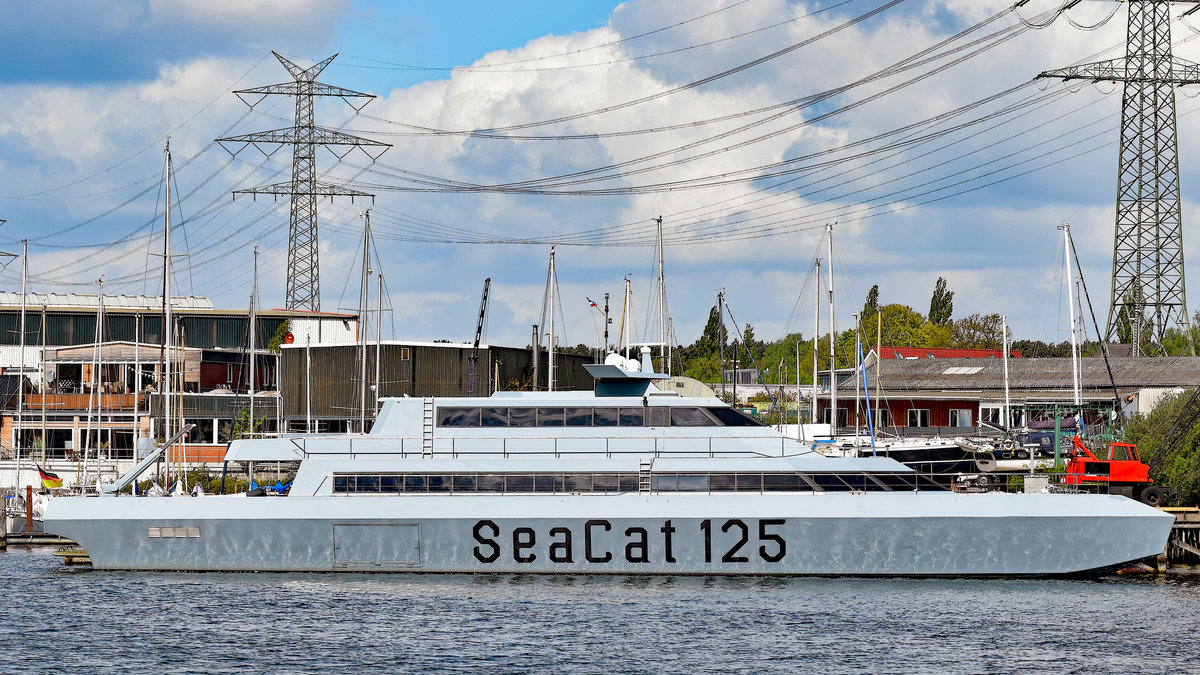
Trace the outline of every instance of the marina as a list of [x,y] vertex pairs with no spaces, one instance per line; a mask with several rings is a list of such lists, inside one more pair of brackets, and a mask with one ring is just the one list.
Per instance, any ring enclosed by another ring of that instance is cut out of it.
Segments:
[[598,0],[444,3],[56,1],[10,9],[0,27],[0,331],[0,563],[6,672],[923,673],[1200,673],[1200,312],[1186,304],[1185,238],[1194,235],[1195,176],[1200,175],[1200,0]]

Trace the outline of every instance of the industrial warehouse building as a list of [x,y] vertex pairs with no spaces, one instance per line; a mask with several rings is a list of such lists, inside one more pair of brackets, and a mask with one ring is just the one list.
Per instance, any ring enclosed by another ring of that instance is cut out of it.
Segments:
[[[379,344],[342,343],[307,346],[295,341],[280,348],[280,362],[283,428],[292,431],[357,431],[364,410],[368,430],[380,397],[412,397],[490,395],[493,391],[531,389],[535,380],[532,349],[479,345],[475,379],[471,377],[472,345],[464,343],[387,341]],[[595,361],[594,357],[557,353],[555,388],[561,390],[592,390],[593,380],[582,367]],[[546,388],[548,355],[544,348],[539,355],[538,388]]]

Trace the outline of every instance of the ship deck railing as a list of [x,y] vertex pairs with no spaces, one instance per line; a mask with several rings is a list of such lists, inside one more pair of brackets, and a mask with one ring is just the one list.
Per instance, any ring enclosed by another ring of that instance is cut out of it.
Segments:
[[312,439],[312,448],[305,437],[288,438],[294,443],[304,459],[328,457],[368,458],[381,456],[418,457],[435,458],[549,456],[556,457],[602,457],[639,456],[714,457],[731,455],[773,457],[814,452],[807,446],[787,437],[735,438],[707,436],[601,437],[592,436],[552,437],[539,436],[469,437],[435,439],[432,449],[424,448],[420,437],[382,437],[364,435],[338,437],[339,448],[330,444],[330,439]]

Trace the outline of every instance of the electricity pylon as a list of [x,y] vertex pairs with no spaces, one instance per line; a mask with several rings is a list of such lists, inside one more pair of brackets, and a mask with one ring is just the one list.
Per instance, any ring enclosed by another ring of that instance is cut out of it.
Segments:
[[[1200,83],[1200,64],[1172,57],[1169,6],[1171,0],[1126,0],[1129,8],[1125,57],[1040,73],[1039,77],[1075,80],[1123,82],[1116,216],[1110,305],[1104,342],[1130,341],[1135,357],[1151,344],[1160,352],[1166,331],[1173,326],[1184,329],[1192,353],[1190,323],[1186,305],[1174,86]],[[1179,0],[1193,5],[1200,0]]]
[[[349,187],[317,180],[315,153],[317,147],[343,146],[344,152],[333,152],[339,158],[358,147],[374,161],[392,145],[314,125],[313,98],[319,96],[338,96],[357,111],[367,104],[375,96],[319,82],[315,79],[338,54],[304,69],[275,52],[272,52],[293,78],[292,82],[257,87],[233,92],[252,108],[269,95],[287,95],[296,97],[294,127],[215,139],[234,155],[252,145],[268,156],[284,145],[291,145],[293,149],[292,176],[290,181],[235,191],[234,195],[241,194],[290,196],[289,241],[285,308],[320,311],[318,240],[316,197],[323,196],[375,197]],[[229,150],[228,144],[242,144],[235,150]],[[356,106],[355,99],[366,99]],[[252,103],[248,96],[257,98]]]

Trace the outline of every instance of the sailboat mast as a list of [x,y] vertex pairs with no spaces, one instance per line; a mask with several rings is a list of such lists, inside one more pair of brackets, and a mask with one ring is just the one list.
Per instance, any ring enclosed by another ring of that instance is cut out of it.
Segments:
[[[104,283],[102,277],[99,281],[99,288],[97,318],[97,343],[94,351],[95,357],[93,364],[93,389],[101,410],[104,404],[102,391],[103,385],[102,368],[103,356],[102,347],[104,339]],[[102,422],[101,411],[96,412],[96,432],[94,440],[95,452],[95,465],[97,486],[99,486],[101,469],[100,446],[100,438]],[[92,413],[91,407],[89,407],[89,436],[91,435],[90,420]]]
[[549,271],[549,282],[548,291],[549,303],[548,372],[547,391],[551,392],[555,391],[556,367],[555,305],[555,287],[557,283],[555,265],[555,249],[552,245],[550,254]]
[[1003,352],[1002,357],[1003,361],[1005,401],[1003,425],[1007,427],[1011,425],[1011,405],[1009,383],[1008,358],[1009,354],[1006,315],[1002,315],[1002,342]]
[[829,253],[828,286],[830,337],[829,353],[830,357],[830,426],[831,436],[836,434],[838,423],[838,403],[835,350],[836,346],[835,325],[835,312],[833,262],[833,224],[827,224],[828,248]]
[[15,464],[14,489],[19,486],[21,450],[21,426],[23,414],[24,384],[26,380],[25,369],[26,363],[25,348],[26,342],[27,282],[28,248],[27,239],[22,239],[23,248],[21,282],[21,303],[19,347],[20,351],[20,370],[17,419],[14,442]]
[[46,365],[46,316],[47,304],[43,301],[41,309],[41,353],[42,375],[41,418],[41,429],[42,447],[41,460],[43,467],[46,461],[48,441],[47,430],[47,421],[46,398],[47,390]]
[[1077,407],[1081,405],[1081,400],[1079,362],[1076,328],[1075,308],[1073,288],[1074,284],[1074,276],[1071,261],[1071,253],[1072,247],[1069,222],[1063,221],[1061,228],[1064,233],[1064,256],[1066,260],[1067,280],[1071,343],[1071,357],[1073,377],[1073,387],[1074,403]]
[[[856,369],[861,371],[863,367],[863,363],[860,357],[861,353],[861,343],[860,318],[858,312],[851,315],[854,319],[855,359]],[[860,433],[860,405],[862,393],[860,376],[855,376],[855,383],[854,416],[855,420],[854,424],[856,441]]]
[[818,423],[817,416],[818,407],[817,403],[818,397],[819,348],[820,286],[821,258],[816,258],[814,265],[814,320],[812,354],[812,382],[811,405],[811,416],[810,423],[814,424]]
[[253,250],[253,272],[252,289],[250,301],[249,322],[249,354],[250,358],[248,391],[249,397],[249,429],[252,433],[255,428],[255,421],[254,411],[256,380],[256,319],[258,284],[258,248],[256,245]]
[[364,318],[367,312],[369,289],[369,276],[371,272],[369,264],[370,256],[370,230],[369,209],[362,214],[364,219],[364,242],[362,268],[362,278],[360,290],[360,301],[358,327],[359,338],[360,374],[360,404],[359,429],[360,433],[365,433],[366,391],[366,335]]
[[[172,304],[170,299],[171,251],[170,239],[171,231],[171,157],[168,140],[166,144],[166,175],[164,241],[163,293],[162,360],[163,369],[160,380],[160,420],[164,441],[171,439],[172,409],[171,391],[172,359],[170,354],[173,344],[173,329]],[[168,493],[171,486],[171,451],[169,446],[166,451],[166,467],[165,480]]]
[[663,230],[662,227],[663,219],[661,215],[656,219],[657,227],[657,262],[659,317],[660,360],[666,367],[667,374],[671,375],[670,352],[668,347],[666,295],[664,269]]
[[383,298],[382,291],[383,275],[381,271],[377,278],[377,301],[378,305],[377,324],[377,332],[375,362],[375,375],[374,406],[373,415],[377,416],[379,409],[378,403],[381,392],[380,385],[381,387],[381,353],[382,331],[382,302]]
[[721,396],[724,401],[726,394],[726,376],[725,378],[726,366],[725,348],[726,338],[726,331],[724,323],[724,288],[718,292],[718,325],[721,379]]

